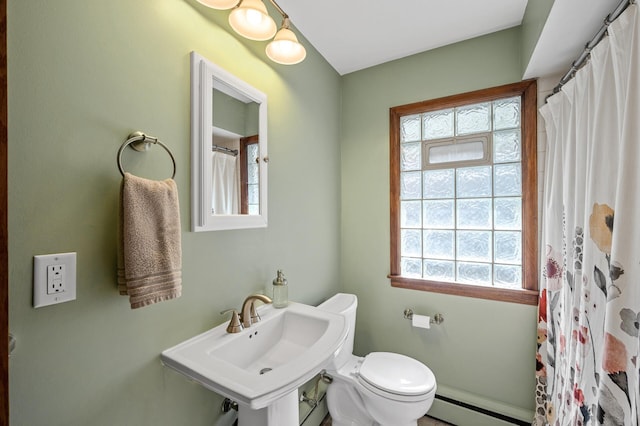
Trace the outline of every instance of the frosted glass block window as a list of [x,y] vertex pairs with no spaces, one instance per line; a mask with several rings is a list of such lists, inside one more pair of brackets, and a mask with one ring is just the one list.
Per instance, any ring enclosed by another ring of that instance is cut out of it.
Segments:
[[421,165],[422,161],[421,156],[421,152],[422,148],[421,143],[413,143],[403,144],[401,148],[402,152],[401,155],[401,170],[406,171],[421,170]]
[[247,210],[246,213],[250,215],[256,215],[260,214],[260,166],[258,161],[257,161],[259,153],[259,147],[258,143],[251,143],[246,145],[246,149],[247,157],[246,156],[247,179],[246,206]]
[[521,102],[520,97],[510,98],[497,100],[493,102],[493,120],[494,124],[493,128],[496,130],[514,128],[520,128],[521,106]]
[[[522,268],[529,253],[523,249],[523,242],[532,235],[525,232],[525,226],[531,219],[524,207],[528,202],[523,201],[523,159],[531,154],[530,126],[536,123],[522,123],[523,104],[530,110],[532,104],[523,102],[524,96],[512,96],[513,90],[504,98],[483,97],[482,101],[461,102],[456,107],[454,101],[440,102],[447,107],[430,109],[420,106],[408,113],[405,105],[397,117],[399,126],[394,157],[400,162],[393,172],[396,177],[391,194],[398,199],[397,207],[392,207],[392,223],[397,223],[397,231],[392,230],[392,241],[397,243],[392,252],[392,279],[411,278],[411,288],[416,288],[417,280],[429,281],[428,288],[432,289],[452,283],[517,290],[524,288],[525,273]],[[454,294],[467,286],[450,286]]]
[[494,267],[494,284],[498,287],[517,289],[521,287],[522,275],[522,268],[518,266],[496,265]]
[[413,258],[401,258],[401,272],[403,276],[411,278],[418,278],[422,277],[422,260]]
[[404,229],[401,233],[401,239],[402,243],[401,255],[411,257],[422,257],[422,231],[416,230]]
[[498,131],[494,132],[493,141],[493,146],[494,150],[493,157],[495,163],[518,162],[520,161],[521,144],[520,141],[520,129],[510,129],[512,130]]
[[494,233],[495,242],[495,246],[494,250],[495,254],[495,263],[517,264],[521,263],[521,232],[506,232],[498,231]]
[[518,230],[522,229],[522,201],[520,197],[516,197],[512,198],[494,198],[494,223],[495,229],[506,230]]
[[250,163],[257,164],[256,159],[257,161],[259,148],[257,143],[247,144],[247,151],[248,163]]
[[251,184],[258,184],[259,182],[259,166],[258,164],[254,162],[253,164],[248,164],[247,168],[248,174],[248,183]]
[[520,106],[519,97],[405,116],[401,120],[400,169],[400,251],[403,275],[431,280],[516,288],[522,281],[522,200]]
[[423,276],[428,279],[432,280],[443,281],[455,281],[455,262],[447,261],[424,260],[423,267]]
[[511,164],[497,165],[494,167],[495,177],[494,176],[495,192],[495,196],[514,196],[521,195],[522,189],[521,179],[522,177],[520,163],[516,164]]
[[421,228],[422,224],[421,215],[422,215],[422,211],[421,207],[422,201],[401,201],[401,228]]
[[457,201],[457,206],[456,210],[457,218],[457,229],[477,229],[492,230],[492,225],[493,207],[491,198],[481,198],[479,199],[461,199]]
[[248,214],[251,215],[259,215],[259,205],[249,205],[248,208]]
[[400,126],[401,138],[401,142],[406,142],[421,141],[421,115],[413,115],[411,116],[406,116],[401,118]]
[[454,136],[454,109],[447,109],[424,114],[423,124],[424,128],[424,140],[429,140],[446,138]]
[[437,259],[455,259],[455,243],[454,239],[455,233],[454,231],[428,230],[424,232],[424,255],[426,258]]
[[454,229],[455,225],[455,218],[454,214],[455,208],[455,201],[451,199],[449,200],[425,200],[423,203],[423,219],[425,228],[436,229]]
[[418,171],[419,172],[414,172],[402,173],[401,180],[402,178],[401,187],[401,199],[420,199],[422,192],[422,173]]
[[255,205],[259,204],[259,185],[248,185],[248,201],[249,205]]
[[457,262],[457,281],[468,284],[483,285],[492,285],[492,269],[490,264],[480,263]]
[[462,135],[485,132],[491,130],[491,103],[483,103],[456,108],[456,135]]
[[456,177],[457,197],[461,198],[472,197],[492,197],[492,170],[491,166],[481,166],[483,167],[461,168],[456,170]]
[[444,169],[440,170],[432,170],[423,172],[424,190],[423,198],[427,199],[453,198],[455,191],[455,170],[451,169]]
[[484,262],[492,262],[492,233],[489,231],[458,231],[456,234],[457,254],[456,258],[462,260]]

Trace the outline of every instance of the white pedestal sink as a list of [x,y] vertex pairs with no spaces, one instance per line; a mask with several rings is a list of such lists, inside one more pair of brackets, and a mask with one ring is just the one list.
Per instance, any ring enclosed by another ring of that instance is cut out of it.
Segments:
[[298,400],[297,389],[318,374],[344,342],[347,334],[347,323],[342,315],[326,312],[312,306],[291,302],[286,308],[276,309],[269,305],[261,306],[258,310],[262,320],[238,333],[228,334],[225,323],[162,352],[161,357],[163,364],[214,391],[239,403],[238,426],[298,426]]

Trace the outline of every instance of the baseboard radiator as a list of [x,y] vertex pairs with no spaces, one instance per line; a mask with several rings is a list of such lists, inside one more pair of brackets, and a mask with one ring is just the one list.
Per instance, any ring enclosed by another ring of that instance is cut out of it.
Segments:
[[485,425],[497,426],[500,425],[509,425],[530,426],[532,421],[526,421],[485,408],[481,407],[449,397],[437,394],[435,397],[434,405],[427,415],[451,423],[458,426]]

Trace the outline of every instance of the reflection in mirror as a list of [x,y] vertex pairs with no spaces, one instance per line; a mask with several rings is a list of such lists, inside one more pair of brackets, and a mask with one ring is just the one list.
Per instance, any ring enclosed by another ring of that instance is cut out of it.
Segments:
[[192,73],[192,230],[197,231],[266,227],[267,221],[266,190],[267,186],[266,95],[192,51],[191,59]]
[[260,170],[258,135],[244,138],[241,141],[241,214],[258,215],[260,212]]
[[[243,96],[234,89],[214,78],[213,87],[213,107],[212,162],[212,214],[259,214],[259,165],[256,161],[258,152],[259,131],[258,126],[259,104]],[[246,143],[249,139],[254,141],[250,144]],[[252,149],[250,153],[246,151],[248,147]],[[248,196],[252,197],[250,203]],[[249,165],[248,161],[254,162]]]
[[259,149],[258,144],[259,138],[257,134],[247,137],[242,136],[214,126],[213,131],[212,156],[212,214],[217,215],[239,214],[260,215],[260,196],[259,192],[260,174]]
[[212,152],[211,156],[212,162],[212,214],[238,214],[240,211],[239,206],[240,202],[238,194],[240,189],[239,174],[239,159],[238,152],[240,136],[215,127],[213,130]]

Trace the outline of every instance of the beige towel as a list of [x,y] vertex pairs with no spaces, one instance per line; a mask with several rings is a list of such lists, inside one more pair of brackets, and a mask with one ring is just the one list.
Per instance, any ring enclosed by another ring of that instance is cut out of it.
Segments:
[[120,294],[129,296],[132,310],[162,301],[181,297],[181,233],[177,187],[173,178],[162,181],[147,180],[125,172],[121,187],[118,235],[118,266],[117,281]]

